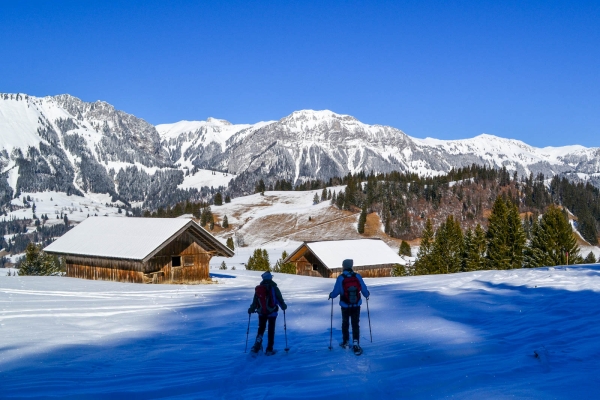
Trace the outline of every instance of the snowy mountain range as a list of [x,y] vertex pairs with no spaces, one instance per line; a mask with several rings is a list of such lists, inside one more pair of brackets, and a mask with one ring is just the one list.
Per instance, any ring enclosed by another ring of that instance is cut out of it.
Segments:
[[69,193],[108,193],[116,200],[153,207],[187,199],[197,199],[210,194],[208,187],[228,184],[237,195],[251,192],[258,178],[270,182],[283,179],[299,182],[309,179],[325,179],[359,171],[387,172],[395,170],[433,175],[448,172],[451,168],[476,164],[507,168],[521,175],[542,173],[549,177],[559,174],[574,179],[588,180],[600,188],[600,149],[576,146],[536,148],[518,140],[506,139],[484,134],[471,139],[445,141],[413,138],[393,127],[365,124],[350,116],[327,111],[302,110],[276,121],[234,125],[224,120],[210,118],[206,121],[185,121],[154,126],[103,101],[88,103],[69,95],[50,96],[41,98],[20,94],[0,94],[0,195],[4,202],[19,193],[52,190]]

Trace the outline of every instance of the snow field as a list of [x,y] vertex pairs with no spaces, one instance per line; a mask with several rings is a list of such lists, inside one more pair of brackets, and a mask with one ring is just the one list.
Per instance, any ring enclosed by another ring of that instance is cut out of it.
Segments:
[[107,208],[106,203],[111,203],[111,197],[107,195],[97,194],[93,194],[83,197],[75,195],[67,196],[65,192],[50,192],[30,193],[23,193],[18,197],[11,201],[12,205],[23,207],[23,198],[29,195],[32,200],[29,208],[22,208],[8,213],[8,216],[1,218],[31,219],[33,212],[31,205],[35,202],[36,208],[35,214],[40,219],[42,214],[47,214],[50,219],[46,222],[50,224],[57,223],[63,223],[63,219],[57,219],[56,216],[62,213],[67,215],[68,219],[73,222],[80,222],[87,218],[88,213],[91,216],[97,214],[98,216],[125,217],[124,211],[119,215],[117,206]]
[[213,176],[213,171],[209,170],[198,170],[195,174],[186,176],[184,178],[184,182],[177,187],[183,189],[196,188],[200,189],[200,188],[205,186],[212,187],[216,189],[221,186],[227,187],[229,183],[236,176],[233,174],[225,174],[221,172],[215,171]]
[[[600,301],[600,271],[594,266],[503,271],[487,271],[434,276],[365,279],[372,294],[369,303],[374,342],[370,343],[366,306],[361,312],[361,344],[366,352],[360,358],[337,346],[341,339],[339,306],[334,306],[333,351],[328,350],[331,303],[326,300],[334,280],[282,274],[274,275],[288,305],[287,318],[289,353],[284,354],[283,314],[278,317],[275,347],[280,351],[273,357],[258,356],[255,360],[244,353],[249,306],[255,285],[260,282],[260,271],[211,271],[218,285],[141,285],[57,277],[0,277],[0,378],[3,398],[37,397],[110,398],[287,398],[291,399],[351,397],[366,398],[511,398],[592,398],[596,392]],[[249,347],[256,332],[257,316],[252,314]]]

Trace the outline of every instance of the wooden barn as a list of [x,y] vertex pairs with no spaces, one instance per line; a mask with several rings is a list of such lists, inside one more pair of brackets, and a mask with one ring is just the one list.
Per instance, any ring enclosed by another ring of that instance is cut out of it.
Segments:
[[342,263],[344,259],[353,259],[354,263],[353,270],[359,273],[364,277],[389,277],[393,268],[398,264],[406,266],[406,261],[393,251],[386,243],[379,239],[358,239],[354,240],[340,240],[305,242],[287,257],[285,262],[295,263],[296,269],[296,274],[309,276],[335,278],[342,273]]
[[86,279],[142,283],[195,283],[209,279],[209,261],[214,256],[232,257],[234,252],[193,221],[188,219],[166,218],[132,218],[90,217],[45,248],[45,252],[65,257],[67,276]]

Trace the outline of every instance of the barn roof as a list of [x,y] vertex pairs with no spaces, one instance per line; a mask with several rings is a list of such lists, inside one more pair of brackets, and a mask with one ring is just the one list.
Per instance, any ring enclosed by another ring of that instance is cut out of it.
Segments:
[[215,252],[215,255],[232,257],[233,252],[200,226],[192,220],[172,218],[127,218],[105,217],[89,217],[44,249],[45,252],[57,254],[71,254],[75,255],[146,261],[172,240],[185,231],[189,231],[201,244],[206,250]]
[[303,249],[309,249],[328,269],[342,268],[342,263],[344,259],[353,259],[355,267],[380,265],[389,264],[395,264],[406,265],[406,261],[403,259],[384,242],[380,239],[357,239],[353,240],[339,240],[327,241],[305,242],[288,257],[285,261],[294,261],[304,253]]

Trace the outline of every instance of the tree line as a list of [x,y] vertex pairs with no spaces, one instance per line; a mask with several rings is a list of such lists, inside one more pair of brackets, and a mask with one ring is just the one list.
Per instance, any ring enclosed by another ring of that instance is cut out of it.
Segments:
[[596,261],[592,252],[584,261],[580,255],[580,250],[565,210],[551,204],[539,219],[527,218],[522,223],[517,206],[509,197],[497,197],[492,209],[487,230],[478,225],[474,228],[463,231],[458,220],[452,214],[434,231],[432,221],[428,218],[416,260],[412,269],[406,268],[396,273],[402,275],[421,275],[483,270],[503,270],[583,263]]

